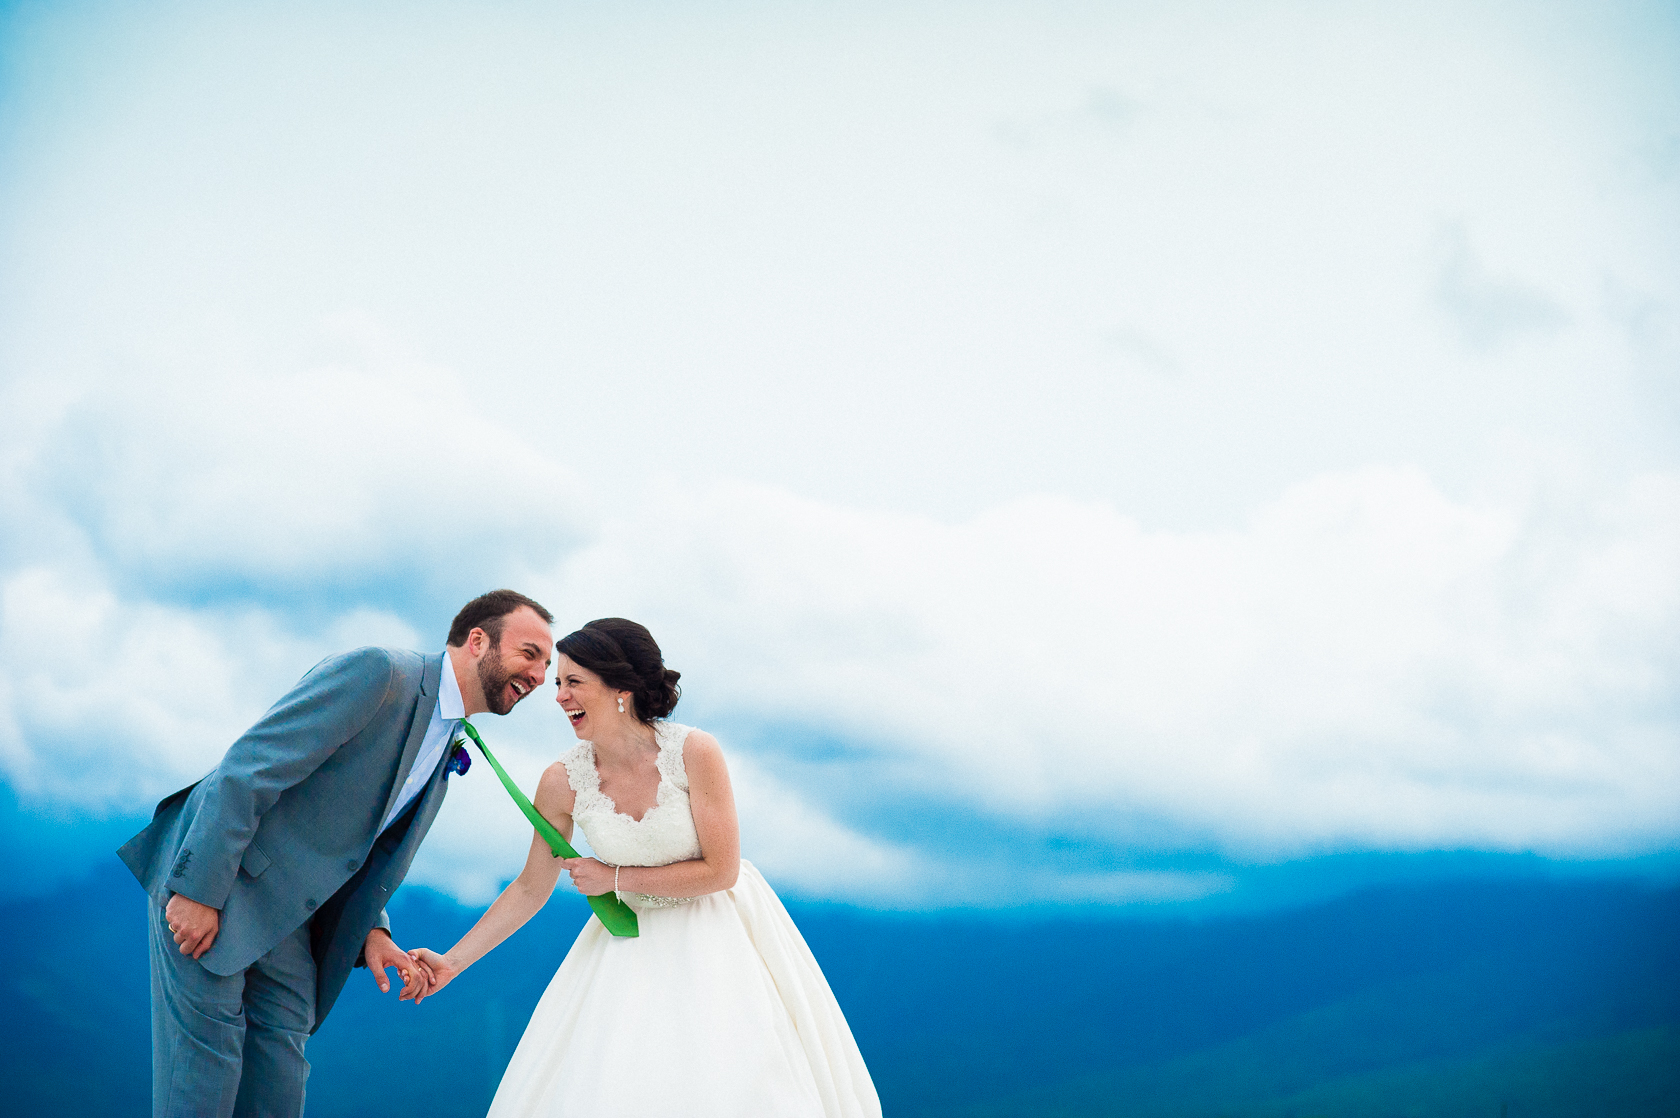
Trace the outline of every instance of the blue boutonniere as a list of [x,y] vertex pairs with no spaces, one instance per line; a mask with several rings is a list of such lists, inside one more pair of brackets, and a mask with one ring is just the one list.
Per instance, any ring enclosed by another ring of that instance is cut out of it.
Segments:
[[460,740],[452,743],[450,756],[446,766],[446,775],[451,774],[465,775],[469,770],[472,758]]

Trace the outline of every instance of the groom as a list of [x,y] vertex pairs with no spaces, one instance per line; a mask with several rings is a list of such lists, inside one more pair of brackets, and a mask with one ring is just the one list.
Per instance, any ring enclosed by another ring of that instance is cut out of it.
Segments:
[[335,1001],[353,965],[368,965],[381,991],[390,990],[385,968],[395,966],[404,981],[402,1000],[423,991],[426,977],[392,939],[383,904],[400,884],[444,797],[453,740],[462,717],[483,711],[504,714],[545,680],[553,639],[550,613],[535,601],[508,589],[474,598],[455,617],[444,652],[431,655],[369,647],[329,658],[316,666],[230,748],[212,774],[160,802],[151,824],[118,852],[149,894],[154,1056],[153,1118],[301,1115],[309,1067],[303,1047]]

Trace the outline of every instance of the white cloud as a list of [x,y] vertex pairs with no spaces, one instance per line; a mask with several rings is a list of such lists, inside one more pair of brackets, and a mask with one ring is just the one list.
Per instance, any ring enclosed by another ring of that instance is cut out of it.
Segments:
[[[1680,732],[1673,722],[1680,602],[1680,477],[1652,473],[1609,495],[1540,484],[1476,502],[1450,500],[1418,469],[1375,468],[1303,481],[1225,532],[1148,531],[1110,507],[1052,496],[1016,501],[961,522],[841,508],[758,487],[672,483],[623,498],[585,546],[556,553],[525,586],[559,611],[560,627],[612,613],[649,622],[686,678],[689,705],[720,723],[815,727],[859,750],[842,784],[811,786],[803,759],[759,740],[736,758],[748,854],[798,892],[869,899],[938,896],[937,882],[964,881],[969,895],[1009,896],[908,831],[866,835],[855,822],[879,804],[912,800],[1046,831],[1069,821],[1107,842],[1216,848],[1241,859],[1333,850],[1473,848],[1594,857],[1644,852],[1672,845],[1680,812]],[[351,594],[301,608],[287,598],[198,605],[116,590],[135,551],[91,549],[103,558],[63,566],[44,559],[6,574],[0,606],[0,742],[12,780],[27,791],[101,811],[128,810],[206,771],[233,737],[319,656],[374,639],[426,647],[442,639]],[[415,878],[479,899],[518,868],[525,830],[492,781],[459,785]],[[292,541],[291,570],[380,569],[355,547],[342,555],[308,503],[214,501],[216,531]],[[513,772],[527,788],[570,741],[541,698],[492,728]],[[1092,896],[1192,895],[1221,883],[1122,870],[1079,887]],[[242,411],[221,412],[233,433],[204,443],[195,466],[207,476],[240,477]],[[171,474],[133,497],[195,507]],[[221,560],[259,581],[268,558],[246,547]],[[154,537],[187,556],[168,530]],[[128,476],[157,479],[148,462]]]
[[62,411],[33,461],[22,465],[41,501],[76,522],[101,560],[156,591],[199,594],[259,585],[295,587],[306,595],[349,589],[374,597],[397,576],[408,591],[428,590],[438,574],[490,569],[515,575],[536,560],[545,564],[587,527],[588,509],[566,469],[489,418],[513,405],[495,396],[477,402],[451,375],[406,361],[394,367],[377,354],[299,374],[109,387],[87,393]]
[[1243,529],[1216,533],[1147,532],[1112,509],[1054,498],[1020,501],[959,524],[840,510],[766,490],[731,488],[684,494],[633,524],[620,524],[564,567],[557,596],[584,610],[642,616],[674,647],[704,658],[708,708],[813,725],[888,755],[881,773],[1025,823],[1109,811],[1116,834],[1159,819],[1239,853],[1468,846],[1575,854],[1645,851],[1673,842],[1680,813],[1680,728],[1673,723],[1680,605],[1680,477],[1652,474],[1602,503],[1570,510],[1584,522],[1557,524],[1554,509],[1454,503],[1416,469],[1374,469],[1306,481],[1255,512]]
[[299,638],[261,610],[201,610],[120,598],[97,579],[80,580],[45,566],[10,572],[0,584],[0,746],[8,778],[29,797],[71,803],[96,813],[130,812],[211,770],[228,745],[310,666],[328,654],[377,638],[412,638],[401,620],[363,610],[339,620],[328,633]]
[[[28,793],[116,811],[190,778],[317,657],[368,639],[434,646],[454,605],[492,584],[520,585],[571,619],[623,613],[649,621],[688,674],[690,709],[718,725],[812,728],[859,751],[812,766],[791,745],[742,733],[739,763],[750,854],[795,889],[906,897],[933,878],[996,890],[875,808],[905,802],[1101,838],[1254,854],[1453,845],[1591,855],[1673,844],[1676,815],[1675,365],[1680,323],[1672,40],[1599,5],[1351,12],[928,7],[776,17],[730,10],[545,12],[423,4],[399,24],[343,6],[236,13],[186,3],[145,19],[71,3],[15,15],[0,202],[0,765]],[[476,779],[456,791],[416,875],[477,897],[518,864],[522,824]],[[1220,888],[1210,877],[1039,867],[1032,892],[1145,897]],[[570,736],[528,703],[492,729],[526,787]]]

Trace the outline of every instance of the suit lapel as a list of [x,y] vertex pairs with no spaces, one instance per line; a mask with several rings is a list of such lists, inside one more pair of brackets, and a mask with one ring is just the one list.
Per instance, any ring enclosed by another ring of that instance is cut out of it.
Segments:
[[397,768],[396,776],[379,819],[385,819],[395,805],[422,744],[439,699],[444,653],[425,656],[422,673],[420,691],[416,699],[416,706]]

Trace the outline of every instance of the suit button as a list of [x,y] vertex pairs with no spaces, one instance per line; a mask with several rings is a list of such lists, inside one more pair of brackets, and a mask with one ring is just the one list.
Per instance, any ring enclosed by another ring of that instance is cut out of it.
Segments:
[[306,909],[313,910],[317,907],[317,901],[313,899],[307,899],[305,902]]
[[359,866],[359,861],[355,859],[352,859],[347,862],[347,868],[352,871],[355,871]]

